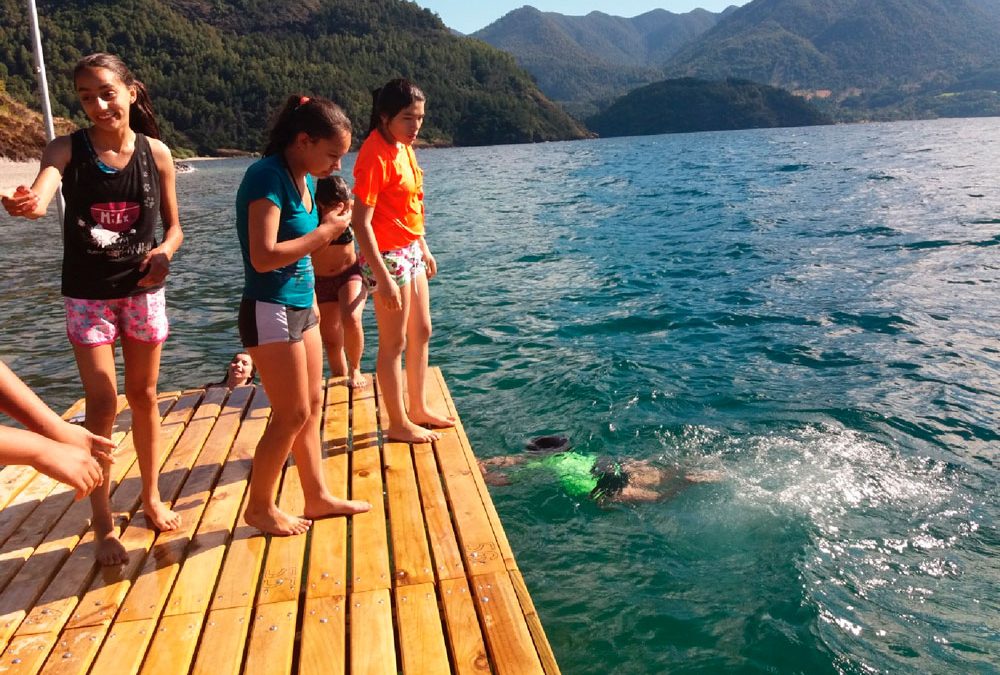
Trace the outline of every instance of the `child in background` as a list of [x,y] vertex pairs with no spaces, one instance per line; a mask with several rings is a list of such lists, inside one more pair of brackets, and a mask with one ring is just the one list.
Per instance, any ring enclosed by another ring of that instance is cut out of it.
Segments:
[[[364,347],[362,315],[367,295],[359,267],[351,228],[347,227],[340,236],[313,252],[311,257],[316,276],[316,295],[320,313],[320,331],[333,377],[346,377],[349,387],[364,387],[368,382],[359,369]],[[329,211],[338,212],[350,209],[352,200],[347,183],[338,175],[318,180],[316,186],[316,202],[320,209],[320,218]]]
[[[315,306],[314,273],[309,255],[341,234],[349,222],[349,211],[328,211],[321,220],[315,203],[313,176],[326,176],[340,168],[340,161],[351,145],[351,123],[341,109],[327,99],[291,96],[273,124],[263,158],[248,167],[236,197],[237,230],[244,263],[245,284],[239,310],[239,332],[244,345],[254,361],[271,405],[271,419],[255,450],[245,517],[246,523],[270,534],[285,536],[306,533],[314,518],[361,513],[371,508],[369,503],[335,498],[327,488],[322,467],[320,427],[323,399],[323,357]],[[290,451],[294,456],[305,500],[304,518],[281,511],[274,502],[277,480]]]
[[[376,368],[388,418],[382,432],[386,438],[404,442],[430,442],[441,437],[431,428],[453,426],[455,419],[430,409],[425,394],[431,324],[428,280],[437,273],[436,262],[424,239],[424,213],[422,177],[412,146],[424,121],[425,97],[421,90],[405,79],[395,79],[373,92],[373,106],[367,138],[360,149],[354,168],[356,202],[351,223],[360,248],[362,273],[369,288],[374,291],[379,340]],[[402,387],[402,357],[405,346],[409,411],[405,408]]]
[[30,465],[38,471],[74,488],[78,500],[103,483],[103,472],[98,459],[106,463],[111,463],[114,443],[108,439],[96,435],[86,429],[63,420],[39,399],[4,363],[0,360],[0,411],[15,419],[27,428],[23,429],[0,426],[0,465],[17,464]]
[[[92,126],[53,140],[44,150],[39,173],[30,189],[22,185],[1,201],[9,214],[33,219],[43,217],[61,181],[66,204],[63,232],[62,292],[66,309],[67,329],[85,392],[87,429],[99,436],[110,436],[117,408],[117,378],[113,345],[120,338],[124,364],[125,394],[132,412],[134,442],[141,472],[143,509],[150,524],[163,531],[177,528],[181,517],[162,502],[158,487],[160,459],[160,417],[157,402],[157,385],[162,344],[168,335],[164,286],[171,260],[183,240],[175,191],[175,172],[170,150],[162,143],[147,91],[117,56],[98,53],[83,58],[74,69],[74,83],[83,108]],[[98,560],[107,566],[128,561],[110,510],[109,463],[105,462],[103,485],[91,494]],[[156,238],[156,219],[162,220],[165,235],[160,243]]]

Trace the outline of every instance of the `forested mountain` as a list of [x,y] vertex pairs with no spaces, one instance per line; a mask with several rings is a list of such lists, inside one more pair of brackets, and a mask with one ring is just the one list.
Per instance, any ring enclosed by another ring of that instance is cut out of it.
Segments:
[[568,16],[525,6],[509,13],[472,36],[513,54],[520,65],[533,75],[545,94],[575,113],[594,111],[593,101],[609,100],[631,89],[664,78],[662,67],[676,51],[716,24],[721,15],[699,9],[685,14],[674,14],[660,8],[629,19],[594,11],[584,16]]
[[834,99],[861,98],[847,104],[869,109],[894,105],[905,115],[907,103],[922,94],[935,97],[957,85],[961,93],[965,84],[1000,66],[1000,3],[995,0],[775,0],[755,0],[732,13],[678,53],[667,67],[668,74],[712,79],[736,77],[793,89],[817,91],[829,90]]
[[618,100],[605,111],[587,120],[589,127],[603,136],[647,135],[652,134],[829,124],[831,120],[808,102],[782,89],[750,82],[731,79],[726,81],[705,81],[692,78],[681,78],[648,85],[635,90]]
[[[290,92],[327,96],[343,105],[360,133],[367,129],[371,89],[394,76],[406,76],[417,82],[428,94],[427,117],[423,135],[430,141],[468,145],[581,138],[587,131],[545,97],[509,55],[479,41],[454,36],[433,13],[405,0],[82,0],[39,0],[38,4],[54,111],[82,121],[70,79],[72,66],[80,56],[96,51],[116,52],[149,87],[170,145],[208,154],[222,148],[259,150],[271,114]],[[34,102],[36,98],[25,5],[21,0],[0,0],[0,76],[15,99]]]

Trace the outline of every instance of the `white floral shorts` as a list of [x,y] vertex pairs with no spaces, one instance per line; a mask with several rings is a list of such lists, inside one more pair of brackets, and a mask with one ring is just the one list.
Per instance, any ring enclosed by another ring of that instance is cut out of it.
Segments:
[[158,345],[166,340],[169,330],[165,306],[165,289],[161,288],[150,292],[123,298],[109,299],[80,299],[64,297],[67,334],[71,343],[82,346],[95,346],[114,343],[120,335],[130,339]]
[[[402,248],[380,253],[390,275],[399,287],[403,287],[420,274],[426,272],[426,266],[423,258],[423,254],[418,241],[414,241],[410,244]],[[374,289],[377,284],[377,280],[372,269],[363,256],[359,254],[359,264],[362,275],[369,289]]]

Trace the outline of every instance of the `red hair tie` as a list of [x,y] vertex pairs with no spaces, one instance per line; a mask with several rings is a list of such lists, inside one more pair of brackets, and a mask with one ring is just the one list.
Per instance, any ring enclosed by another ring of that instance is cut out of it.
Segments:
[[307,96],[302,96],[300,99],[299,103],[299,107],[303,106],[304,105],[309,102],[310,98]]

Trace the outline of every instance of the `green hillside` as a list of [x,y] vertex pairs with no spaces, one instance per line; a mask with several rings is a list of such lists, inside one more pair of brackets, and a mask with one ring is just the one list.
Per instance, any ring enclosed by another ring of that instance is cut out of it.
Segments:
[[662,65],[682,46],[713,26],[721,16],[704,10],[697,10],[684,14],[676,14],[659,9],[631,18],[612,16],[599,12],[591,12],[585,16],[568,16],[552,12],[542,12],[531,6],[524,6],[505,15],[473,36],[514,55],[520,65],[532,74],[545,94],[576,115],[592,114],[618,96],[636,87],[663,79]]
[[[221,149],[259,150],[271,113],[290,92],[328,96],[344,106],[359,132],[367,129],[371,89],[394,76],[406,76],[419,83],[428,95],[428,116],[423,135],[430,142],[470,145],[558,140],[584,137],[587,131],[545,97],[509,55],[478,41],[454,36],[434,14],[404,0],[124,0],[42,0],[38,3],[54,110],[82,122],[70,81],[71,67],[80,56],[96,51],[117,52],[149,87],[170,144],[206,155]],[[0,74],[12,96],[28,103],[36,100],[25,7],[21,0],[0,0]]]
[[988,12],[986,0],[756,0],[736,10],[693,43],[683,48],[667,66],[668,74],[712,79],[736,77],[793,89],[830,90],[835,98],[878,95],[883,102],[902,100],[925,88],[939,88],[1000,64],[1000,20],[998,11]]
[[684,78],[660,82],[640,88],[621,98],[601,114],[588,119],[588,126],[602,136],[620,136],[758,128],[801,126],[828,124],[831,120],[809,103],[781,89],[740,80],[711,81]]

